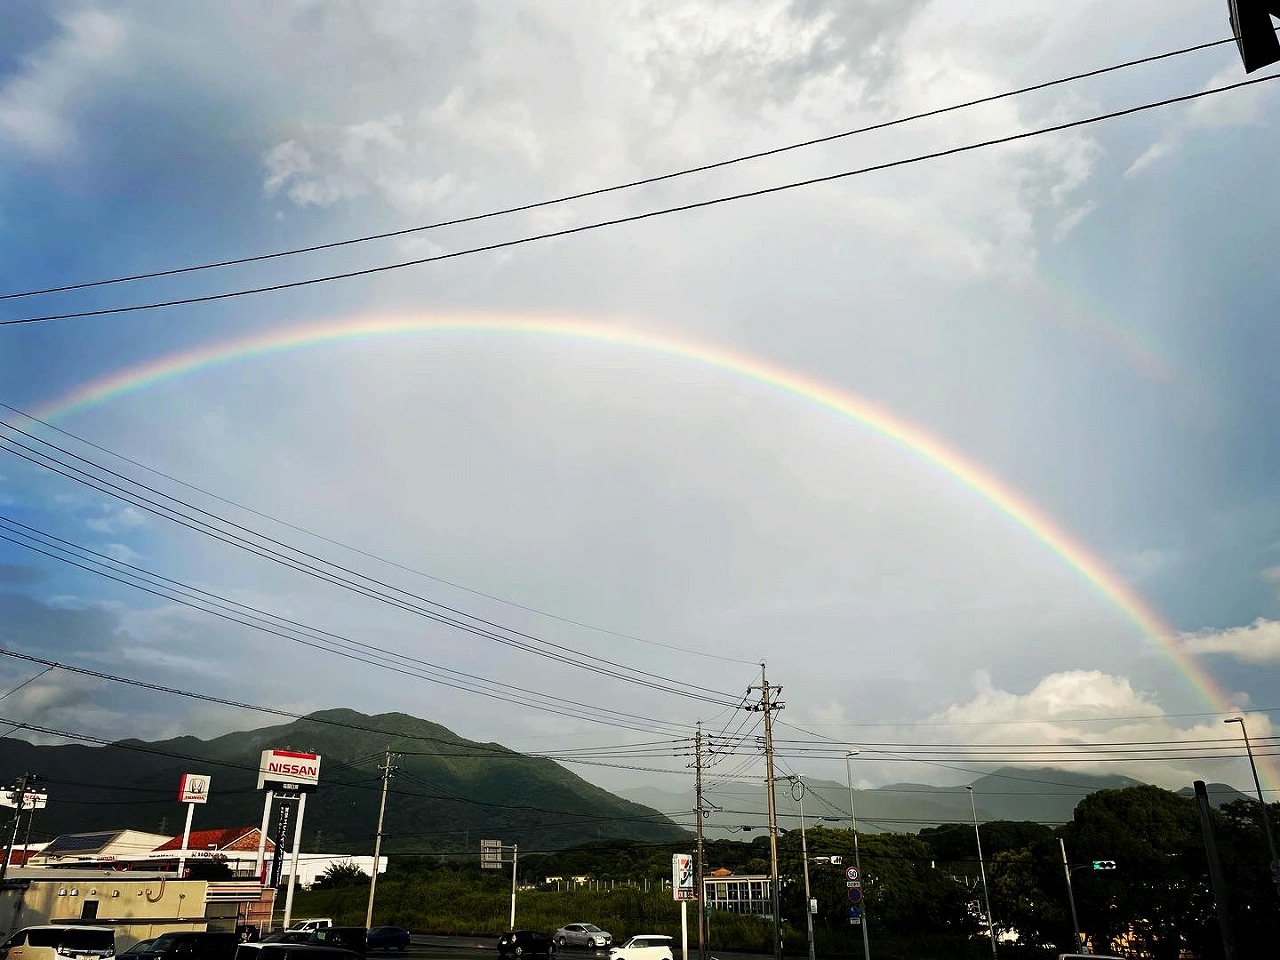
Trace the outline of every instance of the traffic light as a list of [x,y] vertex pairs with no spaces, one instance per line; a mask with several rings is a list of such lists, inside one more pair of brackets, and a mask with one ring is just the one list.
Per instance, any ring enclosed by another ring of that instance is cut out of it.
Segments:
[[1277,38],[1271,20],[1272,15],[1280,16],[1280,0],[1228,0],[1230,21],[1246,73],[1250,73],[1280,60],[1280,42]]
[[1094,870],[1116,870],[1116,861],[1102,860],[1100,861],[1093,861],[1092,866]]

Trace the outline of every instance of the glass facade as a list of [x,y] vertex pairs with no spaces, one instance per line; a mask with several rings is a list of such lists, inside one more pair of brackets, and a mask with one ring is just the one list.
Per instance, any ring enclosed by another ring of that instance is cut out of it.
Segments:
[[741,914],[768,915],[771,911],[770,881],[768,877],[750,876],[704,877],[705,902],[710,909],[719,910]]

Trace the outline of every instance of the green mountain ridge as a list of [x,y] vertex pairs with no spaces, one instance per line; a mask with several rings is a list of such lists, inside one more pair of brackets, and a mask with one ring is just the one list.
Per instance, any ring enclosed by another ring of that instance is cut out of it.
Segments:
[[[942,787],[922,783],[900,782],[854,791],[853,804],[860,832],[917,832],[923,828],[971,821],[975,811],[979,821],[1029,821],[1052,825],[1071,821],[1077,803],[1090,793],[1136,786],[1142,782],[1126,776],[1085,774],[1048,768],[1009,768],[1000,768],[973,780],[973,807],[965,785]],[[743,828],[762,829],[767,823],[767,800],[763,782],[753,789],[738,783],[726,795],[710,790],[706,797],[719,807],[703,822],[706,835],[719,838],[743,838]],[[805,777],[804,813],[807,825],[848,823],[851,812],[848,783]],[[694,809],[693,791],[680,792],[649,788],[619,791],[621,796],[663,810]],[[787,830],[799,828],[800,804],[792,797],[791,784],[783,779],[776,784],[775,794],[780,826]],[[1225,784],[1209,784],[1210,802],[1219,807],[1245,795]],[[1179,792],[1189,796],[1191,787]]]
[[655,810],[608,793],[548,759],[529,757],[498,744],[467,741],[441,725],[396,712],[371,716],[347,709],[317,711],[304,719],[203,740],[188,735],[155,742],[131,739],[104,746],[66,745],[43,746],[12,738],[0,739],[0,763],[13,779],[26,770],[44,776],[49,794],[48,806],[36,815],[33,841],[62,833],[125,828],[177,834],[187,811],[176,799],[182,773],[211,775],[210,802],[196,810],[193,829],[255,825],[261,822],[263,798],[256,788],[258,759],[263,749],[295,749],[322,756],[320,789],[308,797],[303,834],[303,850],[359,854],[372,853],[385,750],[399,754],[389,788],[384,829],[384,852],[477,857],[481,837],[519,844],[522,851],[553,850],[608,837],[661,843],[685,838],[688,833]]

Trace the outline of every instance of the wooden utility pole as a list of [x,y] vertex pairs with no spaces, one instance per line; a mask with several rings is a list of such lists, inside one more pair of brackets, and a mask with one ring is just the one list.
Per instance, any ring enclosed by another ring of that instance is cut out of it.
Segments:
[[370,886],[366,918],[366,928],[372,927],[372,921],[377,878],[379,870],[381,844],[383,836],[383,826],[389,781],[393,772],[396,768],[393,764],[393,755],[388,745],[385,754],[385,762],[381,769],[383,773],[380,805],[378,819],[373,862],[371,871]]
[[778,852],[778,834],[776,800],[774,792],[774,766],[772,732],[772,712],[785,708],[785,704],[772,698],[781,692],[781,686],[769,687],[766,674],[766,664],[761,662],[761,686],[748,688],[761,690],[761,700],[759,704],[750,705],[746,709],[763,712],[765,741],[767,801],[769,826],[771,907],[773,914],[773,960],[781,960],[782,955]]

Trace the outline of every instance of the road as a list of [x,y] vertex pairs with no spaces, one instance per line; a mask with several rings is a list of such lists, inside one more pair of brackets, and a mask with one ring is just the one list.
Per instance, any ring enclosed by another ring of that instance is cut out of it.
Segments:
[[[368,956],[369,960],[379,960],[383,957],[392,958],[401,957],[407,960],[497,960],[496,937],[483,938],[460,936],[413,935],[411,947],[403,953],[395,951],[371,951]],[[588,950],[584,948],[566,948],[556,954],[556,960],[607,960],[608,954],[605,950]],[[708,954],[709,960],[761,960],[762,954],[716,951]],[[697,944],[690,944],[689,960],[697,960]],[[679,945],[675,944],[675,960],[681,960]]]

